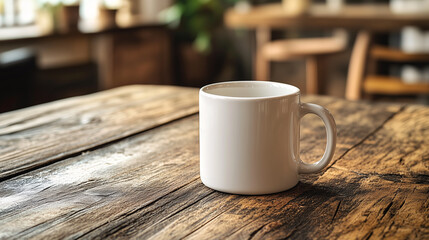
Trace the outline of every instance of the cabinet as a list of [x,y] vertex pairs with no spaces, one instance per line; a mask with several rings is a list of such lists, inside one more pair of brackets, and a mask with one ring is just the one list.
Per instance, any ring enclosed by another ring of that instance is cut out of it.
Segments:
[[137,84],[173,84],[173,76],[171,68],[171,45],[170,34],[166,28],[158,27],[160,28],[137,29],[98,36],[95,40],[94,45],[96,51],[95,55],[99,64],[100,74],[100,89],[107,89],[124,85]]

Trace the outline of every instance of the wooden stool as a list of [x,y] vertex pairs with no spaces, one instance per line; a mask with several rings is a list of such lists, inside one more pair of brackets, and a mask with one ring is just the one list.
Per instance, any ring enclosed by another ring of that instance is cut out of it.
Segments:
[[331,54],[339,52],[345,48],[347,41],[347,37],[345,32],[342,31],[331,37],[300,39],[281,40],[269,41],[258,47],[258,50],[256,60],[256,80],[270,80],[270,67],[269,65],[271,61],[285,61],[302,58],[306,58],[306,92],[309,94],[317,94],[319,91],[319,81],[318,77],[319,73],[319,57],[323,55]]

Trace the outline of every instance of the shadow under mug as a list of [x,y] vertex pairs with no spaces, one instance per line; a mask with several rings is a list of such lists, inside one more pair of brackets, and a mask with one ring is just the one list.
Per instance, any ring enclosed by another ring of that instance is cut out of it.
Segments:
[[[300,102],[300,90],[292,85],[265,81],[235,81],[212,84],[201,88],[199,93],[200,125],[200,176],[202,181],[206,186],[216,190],[229,193],[254,195],[275,193],[287,190],[295,186],[299,180],[299,174],[318,172],[328,165],[332,158],[336,147],[336,124],[331,114],[324,108],[318,105]],[[327,143],[324,155],[318,162],[310,164],[302,161],[299,156],[300,119],[308,113],[313,113],[320,117],[325,124],[327,136]]]

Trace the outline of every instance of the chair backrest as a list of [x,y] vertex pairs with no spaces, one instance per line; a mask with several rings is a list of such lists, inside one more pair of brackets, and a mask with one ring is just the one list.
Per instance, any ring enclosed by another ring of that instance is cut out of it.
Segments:
[[370,47],[371,38],[371,34],[366,31],[360,31],[357,36],[355,44],[349,64],[349,68],[348,72],[346,90],[345,95],[346,99],[351,100],[357,100],[361,98],[361,89],[363,84],[363,80],[366,68],[368,52]]

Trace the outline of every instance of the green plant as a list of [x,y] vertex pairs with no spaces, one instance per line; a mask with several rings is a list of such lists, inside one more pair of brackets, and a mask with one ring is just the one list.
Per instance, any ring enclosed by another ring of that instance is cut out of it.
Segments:
[[173,5],[161,13],[161,18],[172,28],[176,30],[175,33],[179,41],[193,44],[194,48],[198,51],[204,53],[208,53],[211,51],[212,43],[212,37],[214,30],[222,25],[223,12],[224,12],[226,6],[226,2],[231,2],[231,0],[222,2],[218,0],[176,0]]

